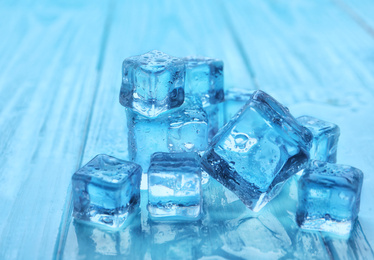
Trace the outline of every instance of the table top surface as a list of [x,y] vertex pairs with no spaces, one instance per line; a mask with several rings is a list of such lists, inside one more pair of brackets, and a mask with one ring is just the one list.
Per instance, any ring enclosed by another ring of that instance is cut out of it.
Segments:
[[[358,223],[350,243],[326,239],[318,233],[312,240],[326,246],[319,258],[374,258],[370,245],[374,245],[373,195],[374,173],[374,101],[374,1],[332,0],[299,1],[293,0],[179,1],[163,0],[159,1],[79,0],[57,1],[7,1],[0,2],[0,208],[0,259],[92,258],[108,256],[84,239],[78,237],[79,233],[99,234],[96,230],[83,231],[71,220],[71,175],[82,165],[98,154],[104,153],[121,158],[127,158],[125,113],[118,100],[121,77],[121,64],[124,58],[157,49],[175,56],[199,55],[223,59],[225,66],[225,89],[264,90],[289,107],[292,114],[299,116],[307,114],[340,125],[341,131],[338,153],[338,163],[352,165],[362,170],[365,175]],[[255,253],[256,243],[242,236],[253,227],[249,223],[245,228],[216,235],[212,227],[208,236],[212,245],[214,236],[238,239],[235,243],[224,242],[216,254],[223,258],[245,258]],[[212,184],[211,191],[226,197],[226,209],[236,208],[238,215],[230,219],[248,219],[252,214],[230,195]],[[260,216],[261,223],[275,223],[282,210],[273,205]],[[261,254],[262,258],[287,257],[286,243],[293,244],[293,240],[282,240],[282,249],[276,254]],[[145,250],[141,258],[157,258],[155,252]],[[241,249],[230,247],[238,241],[245,244]],[[215,208],[217,217],[227,217],[219,210],[222,205]],[[283,193],[292,194],[292,183]],[[282,220],[280,226],[294,225]],[[146,240],[158,245],[154,238]],[[149,231],[161,229],[150,226]],[[191,256],[210,257],[191,253]],[[87,254],[95,249],[97,254]]]

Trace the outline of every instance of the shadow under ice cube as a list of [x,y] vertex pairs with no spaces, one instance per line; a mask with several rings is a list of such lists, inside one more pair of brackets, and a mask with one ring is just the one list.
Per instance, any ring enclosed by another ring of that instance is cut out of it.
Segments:
[[152,219],[163,220],[196,220],[200,218],[202,203],[201,172],[199,156],[195,153],[156,153],[152,156],[151,163],[148,172],[148,210]]
[[173,57],[159,51],[155,50],[145,54],[128,58],[123,61],[122,82],[120,93],[120,103],[124,106],[130,108],[143,115],[149,117],[155,117],[164,112],[173,108],[181,106],[184,101],[184,95],[185,65],[183,60]]
[[360,170],[350,166],[333,164],[319,161],[311,161],[308,167],[304,170],[304,174],[299,181],[298,197],[299,199],[296,217],[296,221],[301,228],[311,230],[324,231],[340,235],[348,235],[353,227],[359,211],[360,205],[360,197],[363,179],[363,174]]
[[334,163],[336,162],[338,141],[340,134],[340,130],[338,126],[332,123],[327,122],[310,116],[302,116],[297,118],[297,121],[302,125],[307,128],[311,131],[313,135],[313,139],[312,146],[310,150],[310,159],[329,162]]
[[267,94],[261,91],[256,91],[247,103],[233,118],[230,122],[223,127],[215,137],[202,159],[203,166],[210,175],[236,194],[252,211],[258,211],[280,192],[281,188],[286,180],[300,169],[308,159],[308,151],[311,145],[312,135],[310,131],[297,123],[288,110]]
[[106,155],[98,155],[75,173],[72,178],[73,194],[74,210],[73,215],[76,220],[104,226],[112,228],[118,228],[122,226],[131,213],[137,209],[140,201],[140,183],[142,170],[140,166],[134,163],[125,161]]

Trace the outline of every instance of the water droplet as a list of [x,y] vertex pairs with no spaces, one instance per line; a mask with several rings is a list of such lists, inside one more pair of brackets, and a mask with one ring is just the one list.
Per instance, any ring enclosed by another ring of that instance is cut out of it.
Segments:
[[187,150],[192,150],[194,148],[194,144],[189,142],[190,143],[185,143],[185,145],[184,145]]
[[105,216],[107,217],[103,217],[102,216],[101,221],[107,224],[113,224],[113,219],[111,217]]
[[243,134],[238,134],[237,136],[236,134],[234,141],[235,139],[235,144],[238,148],[243,149],[245,148],[247,143],[249,139],[247,135]]
[[344,192],[340,192],[339,194],[339,198],[343,200],[348,200],[349,198]]

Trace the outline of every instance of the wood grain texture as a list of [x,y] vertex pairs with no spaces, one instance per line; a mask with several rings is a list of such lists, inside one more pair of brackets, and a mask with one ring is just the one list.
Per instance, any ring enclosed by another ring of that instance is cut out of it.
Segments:
[[336,5],[338,6],[357,23],[369,34],[373,37],[374,37],[374,20],[373,16],[374,12],[374,6],[372,1],[370,0],[357,1],[347,0],[333,0]]
[[72,1],[56,6],[47,2],[37,2],[30,1],[23,3],[3,3],[0,9],[4,16],[0,15],[1,32],[4,37],[1,42],[0,103],[0,191],[1,222],[0,227],[0,259],[47,259],[52,257],[55,242],[71,174],[76,168],[80,158],[82,145],[87,128],[86,124],[95,90],[98,59],[100,51],[107,5],[96,2],[87,3]]

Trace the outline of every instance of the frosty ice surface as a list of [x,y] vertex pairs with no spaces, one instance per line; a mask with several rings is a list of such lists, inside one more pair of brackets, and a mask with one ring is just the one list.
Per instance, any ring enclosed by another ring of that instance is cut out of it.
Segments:
[[207,115],[202,106],[199,100],[192,98],[186,98],[184,104],[178,108],[163,114],[156,118],[148,118],[140,115],[130,110],[127,110],[127,115],[129,134],[129,152],[131,160],[141,165],[144,171],[148,170],[151,155],[156,152],[200,152],[205,151],[208,145],[208,120]]
[[148,172],[148,210],[150,215],[153,219],[164,220],[195,220],[199,218],[201,213],[202,201],[200,158],[196,153],[155,153],[152,157],[150,166]]
[[120,103],[124,106],[130,108],[144,116],[151,117],[155,117],[164,112],[173,108],[181,106],[184,101],[184,95],[185,65],[183,60],[173,57],[159,51],[154,50],[145,54],[128,58],[124,60],[122,73],[123,73],[121,90],[120,91]]
[[203,166],[208,173],[237,195],[252,211],[258,211],[278,194],[285,181],[292,175],[299,171],[301,167],[308,159],[308,152],[312,139],[311,132],[297,123],[288,110],[267,94],[261,91],[256,91],[251,98],[233,119],[221,129],[212,142],[202,159]]
[[185,90],[186,94],[199,96],[201,99],[204,106],[218,103],[223,102],[224,98],[223,68],[223,61],[204,57],[187,57],[183,59],[186,64],[186,75]]
[[310,151],[310,159],[318,160],[323,161],[334,163],[336,162],[337,150],[338,142],[340,134],[340,130],[338,126],[332,123],[327,122],[310,116],[302,116],[297,118],[297,121],[302,125],[308,128],[312,132],[313,136],[313,142],[312,147]]
[[299,199],[298,207],[296,216],[296,220],[299,226],[305,229],[331,232],[338,235],[348,235],[350,232],[358,215],[360,204],[360,197],[363,179],[363,174],[360,170],[350,166],[340,165],[317,161],[311,161],[308,166],[304,171],[304,175],[300,178],[299,183],[298,195]]
[[128,217],[138,206],[140,199],[140,183],[142,170],[140,166],[134,163],[125,161],[106,155],[98,155],[75,173],[72,178],[73,194],[74,210],[73,215],[76,220],[88,222],[112,228],[118,228],[122,226]]

